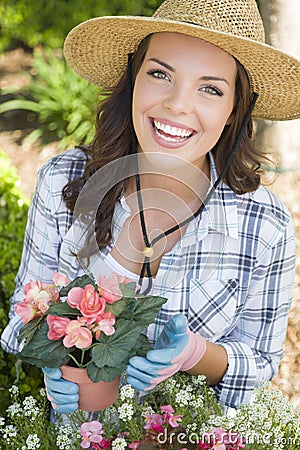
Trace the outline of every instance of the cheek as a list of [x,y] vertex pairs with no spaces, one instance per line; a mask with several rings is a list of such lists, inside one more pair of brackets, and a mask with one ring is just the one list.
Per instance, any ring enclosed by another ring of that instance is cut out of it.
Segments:
[[232,110],[233,109],[232,102],[228,102],[228,104],[222,107],[210,108],[206,108],[205,111],[202,111],[202,123],[207,129],[214,130],[217,132],[222,132],[225,126],[229,123]]

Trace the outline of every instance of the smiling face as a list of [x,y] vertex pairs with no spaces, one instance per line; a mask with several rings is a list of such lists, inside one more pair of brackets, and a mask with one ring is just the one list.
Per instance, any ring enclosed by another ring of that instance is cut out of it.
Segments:
[[176,156],[194,164],[201,169],[204,164],[206,154],[212,149],[219,139],[226,124],[230,123],[230,116],[234,105],[235,83],[237,69],[234,58],[219,48],[198,38],[180,34],[167,32],[153,35],[141,67],[136,77],[133,94],[133,122],[139,145],[139,151],[146,153],[151,152],[169,154]]

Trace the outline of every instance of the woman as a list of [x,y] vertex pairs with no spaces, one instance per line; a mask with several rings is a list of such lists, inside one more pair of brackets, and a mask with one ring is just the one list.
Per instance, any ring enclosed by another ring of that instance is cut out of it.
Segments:
[[[279,200],[260,184],[261,153],[253,148],[251,115],[272,120],[300,118],[300,100],[299,96],[300,66],[298,61],[264,44],[263,26],[254,0],[182,1],[166,0],[151,18],[127,17],[102,17],[85,22],[71,31],[65,42],[65,56],[77,74],[110,92],[98,111],[96,139],[88,149],[76,149],[55,157],[40,171],[38,185],[29,215],[23,255],[9,323],[2,336],[2,345],[8,351],[17,352],[16,334],[22,325],[13,312],[14,304],[23,299],[23,285],[31,279],[50,281],[55,269],[72,278],[86,271],[96,276],[104,271],[116,271],[139,281],[142,292],[165,295],[169,299],[146,334],[156,345],[146,358],[132,357],[127,370],[128,380],[136,389],[149,390],[178,370],[205,375],[223,404],[235,407],[250,400],[256,382],[270,379],[276,374],[281,357],[292,291],[295,257],[293,227],[289,213]],[[45,369],[45,382],[55,410],[64,414],[78,408],[78,386],[61,379],[60,369]],[[89,231],[87,240],[82,241],[81,225],[96,231],[95,243]],[[90,211],[96,211],[90,223],[85,223]]]

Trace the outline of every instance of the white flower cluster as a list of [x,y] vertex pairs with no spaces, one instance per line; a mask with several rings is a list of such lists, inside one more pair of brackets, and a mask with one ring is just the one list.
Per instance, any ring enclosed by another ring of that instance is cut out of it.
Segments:
[[124,404],[119,407],[118,407],[117,411],[118,411],[119,418],[124,421],[129,421],[132,419],[134,412],[133,405],[130,403],[124,403]]
[[127,447],[127,443],[125,439],[118,437],[120,438],[116,438],[112,443],[112,448],[115,450],[123,450]]
[[261,384],[260,388],[256,391],[252,403],[243,406],[230,418],[223,420],[223,426],[227,427],[231,426],[244,435],[248,444],[256,444],[269,445],[278,450],[284,449],[288,444],[287,439],[290,439],[290,444],[300,443],[299,430],[296,435],[295,431],[300,429],[300,412],[296,412],[292,405],[284,395],[278,390],[272,389],[270,383],[266,382]]
[[28,436],[26,440],[26,450],[33,450],[37,449],[41,447],[41,443],[39,437],[36,435],[38,434],[32,434]]
[[71,425],[67,424],[68,425],[61,425],[58,429],[57,437],[56,440],[56,444],[59,450],[73,450],[74,446],[74,431]]
[[10,389],[9,387],[9,392],[10,392],[12,396],[15,396],[19,394],[19,390],[18,386],[14,385],[12,385]]
[[23,400],[22,404],[24,415],[33,419],[40,413],[40,410],[37,405],[37,401],[34,397],[30,396],[28,396]]
[[11,438],[13,438],[17,436],[17,432],[18,432],[17,428],[13,425],[6,425],[2,431],[2,433],[4,440],[8,443],[12,442],[11,441]]
[[16,402],[8,406],[7,411],[8,416],[11,417],[21,417],[22,413],[22,408],[20,403]]
[[131,385],[127,384],[123,386],[122,386],[120,390],[120,397],[121,401],[125,401],[127,399],[133,399],[135,395],[135,391],[132,387]]

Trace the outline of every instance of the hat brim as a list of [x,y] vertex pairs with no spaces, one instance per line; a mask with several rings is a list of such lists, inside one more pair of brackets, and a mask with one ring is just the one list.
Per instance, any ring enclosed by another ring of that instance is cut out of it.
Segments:
[[76,73],[81,77],[105,90],[109,90],[116,85],[126,68],[128,53],[135,52],[140,41],[149,34],[163,32],[176,32],[200,38],[221,48],[236,58],[245,68],[249,76],[251,87],[259,96],[253,113],[254,117],[271,120],[286,120],[300,118],[300,62],[295,58],[275,48],[265,44],[188,23],[180,22],[149,17],[123,16],[107,16],[87,20],[71,30],[65,41],[64,52],[66,60]]

